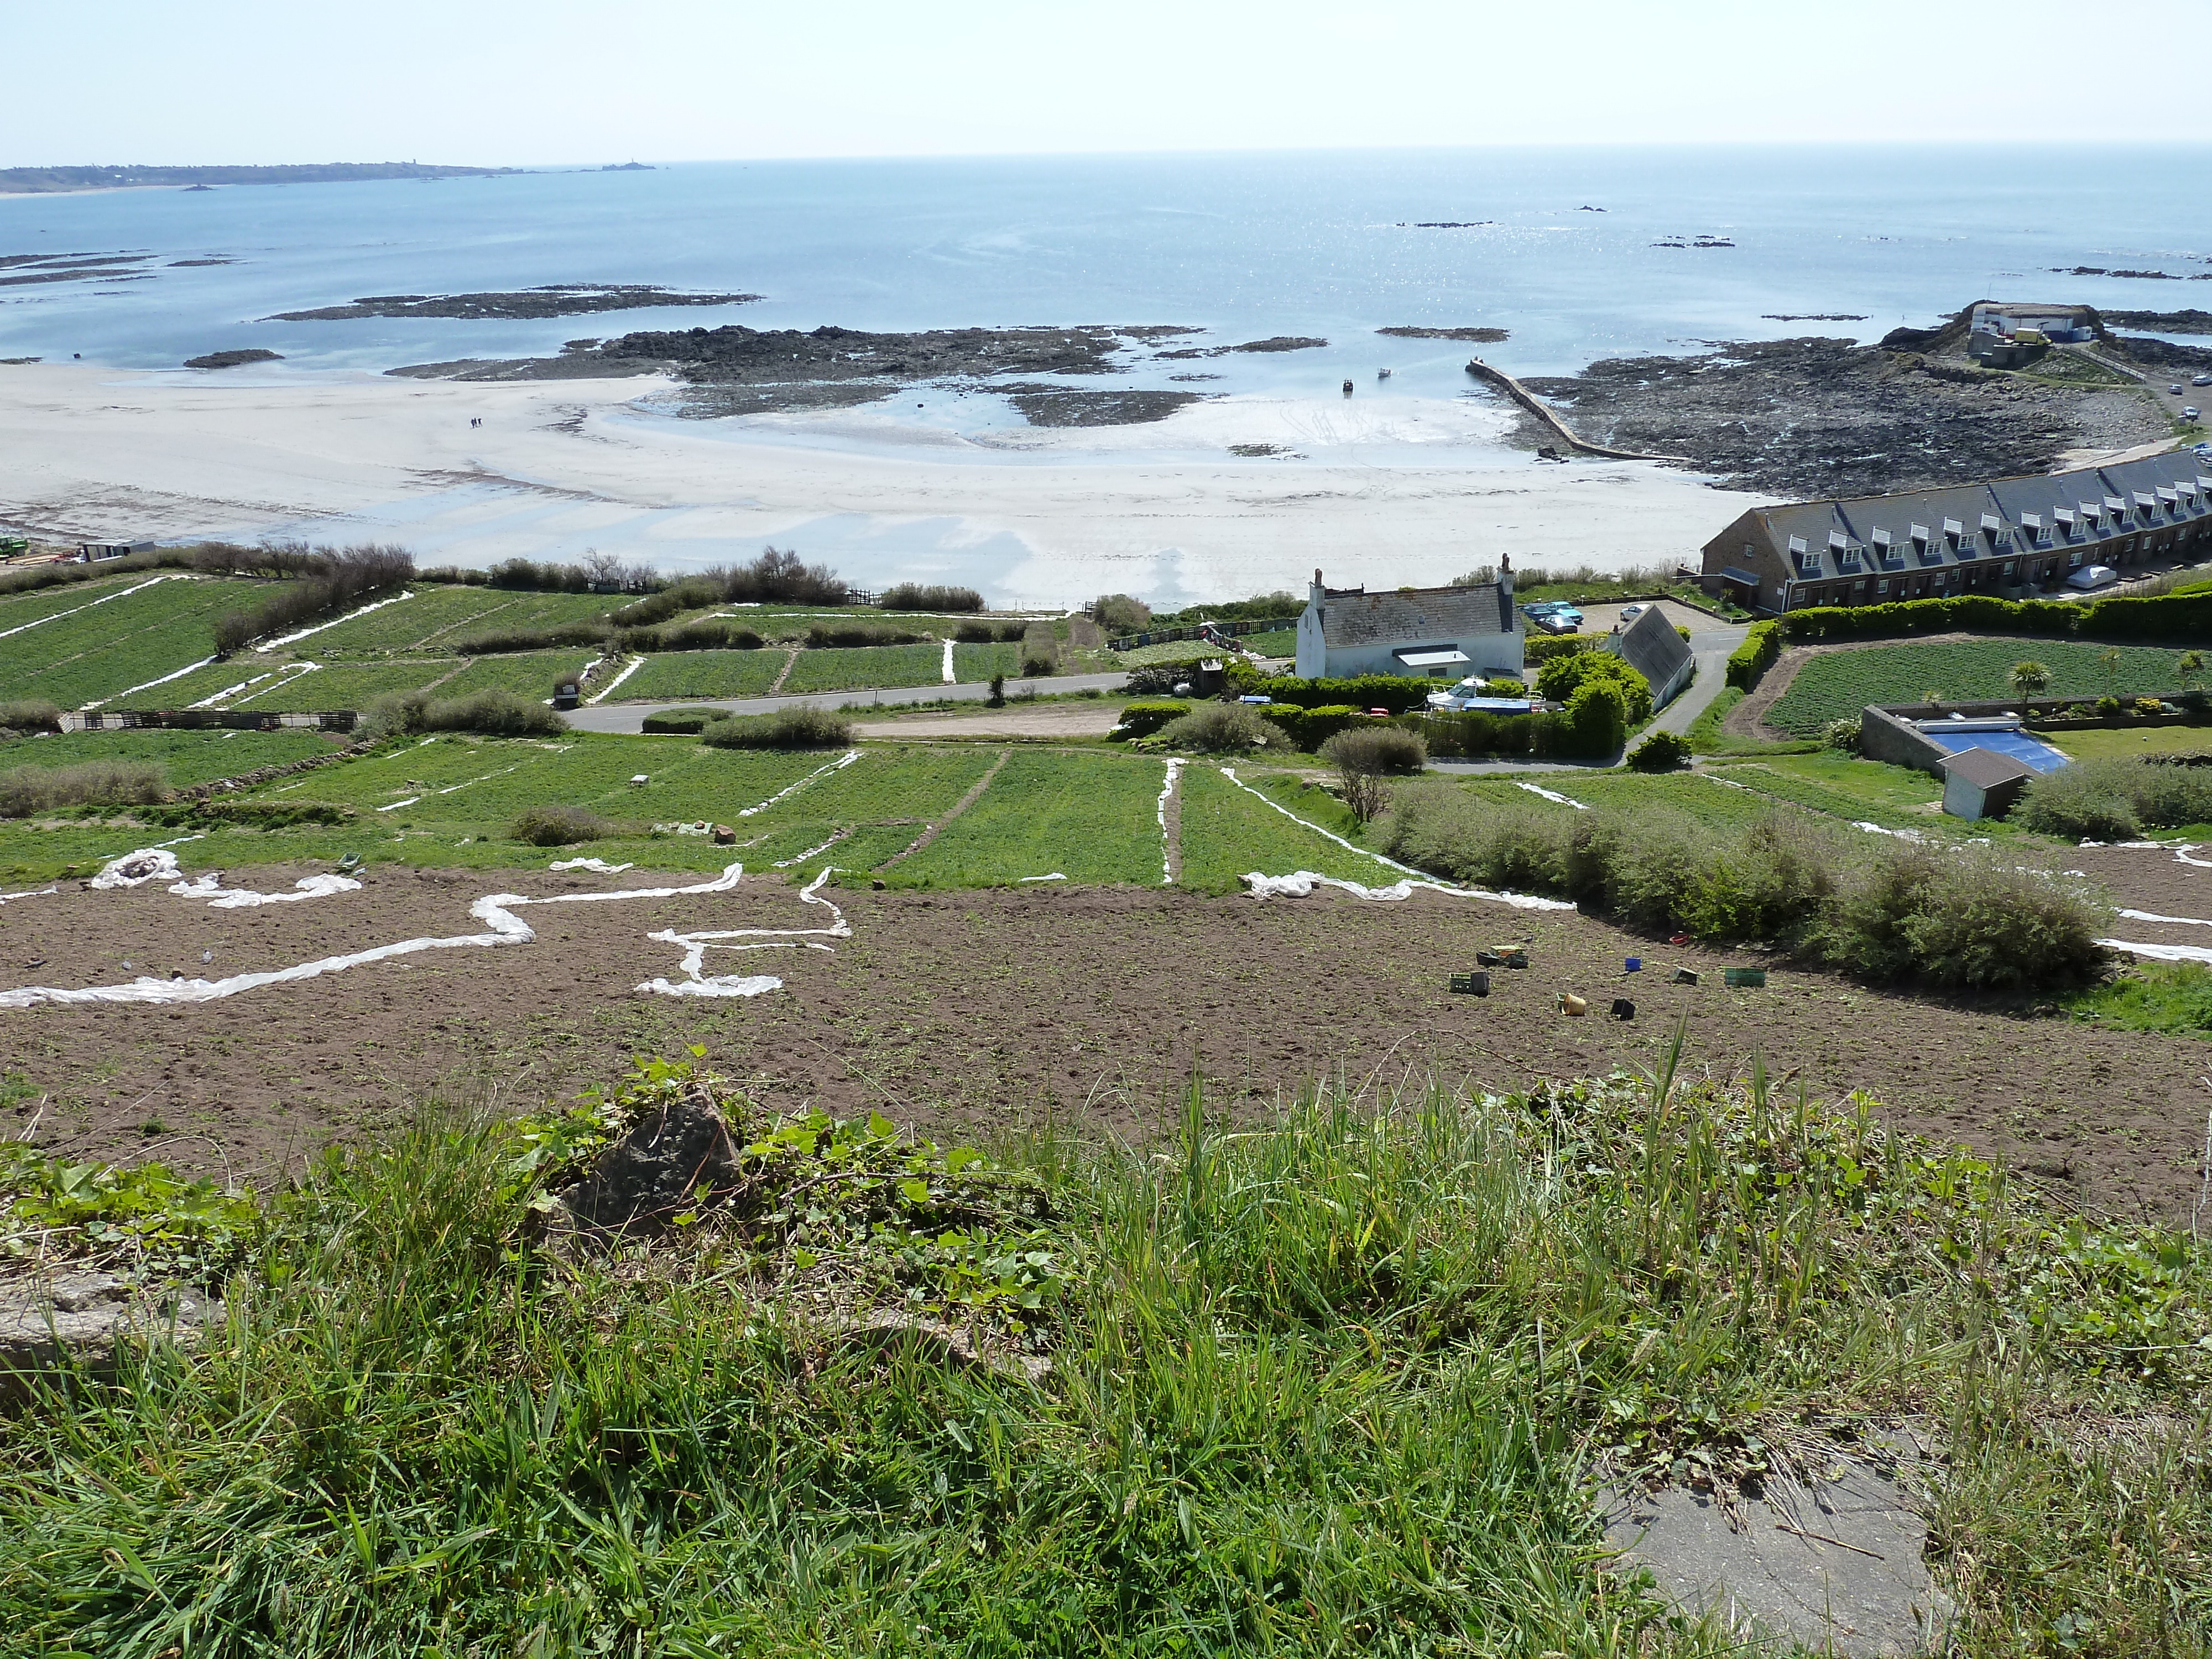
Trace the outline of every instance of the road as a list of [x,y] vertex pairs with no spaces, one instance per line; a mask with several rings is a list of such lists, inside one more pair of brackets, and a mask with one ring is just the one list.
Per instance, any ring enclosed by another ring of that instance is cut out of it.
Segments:
[[[945,700],[983,702],[992,691],[988,683],[966,683],[734,700],[693,698],[665,702],[613,703],[568,711],[562,716],[573,730],[605,733],[639,734],[647,715],[668,708],[713,708],[739,714],[765,714],[787,707],[864,709],[880,705]],[[1010,691],[1009,702],[1018,705],[1029,695],[1048,696],[1087,690],[1119,691],[1126,682],[1126,672],[1042,678],[1021,681]]]

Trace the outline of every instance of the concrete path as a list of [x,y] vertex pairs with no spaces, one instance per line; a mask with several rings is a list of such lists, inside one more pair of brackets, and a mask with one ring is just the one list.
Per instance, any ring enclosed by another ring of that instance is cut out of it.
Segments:
[[[945,699],[959,702],[986,702],[991,694],[988,682],[860,690],[735,700],[695,698],[655,702],[611,703],[568,711],[562,716],[573,730],[605,733],[638,734],[647,715],[669,708],[713,708],[740,714],[763,714],[788,706],[863,709],[883,703],[897,704]],[[1127,681],[1125,672],[1054,677],[1008,683],[1009,706],[1018,706],[1032,687],[1040,696],[1093,690],[1106,693],[1120,691]]]

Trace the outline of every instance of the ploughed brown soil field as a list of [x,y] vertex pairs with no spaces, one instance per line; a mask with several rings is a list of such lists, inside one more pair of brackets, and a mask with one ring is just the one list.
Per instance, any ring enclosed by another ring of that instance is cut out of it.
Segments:
[[[640,994],[641,981],[680,978],[681,946],[646,937],[661,929],[813,928],[833,921],[779,876],[747,877],[732,892],[521,908],[531,944],[434,950],[198,1005],[0,1007],[0,1056],[16,1132],[74,1155],[164,1159],[268,1179],[325,1140],[407,1111],[421,1095],[516,1108],[617,1077],[634,1054],[678,1055],[691,1042],[777,1108],[812,1101],[841,1115],[872,1108],[974,1139],[1049,1118],[1074,1136],[1149,1137],[1171,1121],[1179,1085],[1202,1066],[1224,1109],[1255,1113],[1323,1069],[1365,1083],[1438,1071],[1504,1088],[1652,1060],[1680,1019],[1694,1071],[1741,1073],[1756,1051],[1823,1098],[1867,1089],[1902,1127],[1984,1150],[2075,1200],[2124,1214],[2184,1215],[2197,1192],[2212,1044],[1893,995],[1771,962],[1765,990],[1724,990],[1719,969],[1767,959],[1651,944],[1594,919],[1418,892],[1406,903],[1365,902],[1328,890],[1302,900],[1206,899],[1160,890],[1039,888],[939,894],[830,890],[854,932],[831,946],[708,953],[705,973],[781,975],[786,988],[749,1000]],[[162,890],[63,891],[0,907],[0,988],[238,975],[416,937],[484,933],[468,906],[491,890],[539,895],[693,884],[702,877],[374,869],[360,892],[229,911]],[[2212,875],[2159,852],[2081,853],[2124,906],[2212,917]],[[1488,999],[1447,994],[1446,976],[1488,944],[1528,939],[1532,969],[1494,973]],[[2122,922],[2119,937],[2212,945],[2212,928]],[[300,870],[233,872],[227,885],[283,892]],[[1590,999],[1589,1018],[1556,1012],[1560,990]],[[1635,1000],[1632,1024],[1604,1018],[1613,997]],[[1676,963],[1701,974],[1695,988],[1665,983]]]

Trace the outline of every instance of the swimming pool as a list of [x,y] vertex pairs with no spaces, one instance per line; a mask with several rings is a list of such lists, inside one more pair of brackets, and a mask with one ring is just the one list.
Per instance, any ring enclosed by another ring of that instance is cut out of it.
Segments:
[[1956,754],[1978,747],[2010,757],[2039,773],[2053,772],[2069,764],[2069,757],[2051,745],[2017,730],[1967,730],[1952,732],[1923,727],[1923,733],[1948,753]]

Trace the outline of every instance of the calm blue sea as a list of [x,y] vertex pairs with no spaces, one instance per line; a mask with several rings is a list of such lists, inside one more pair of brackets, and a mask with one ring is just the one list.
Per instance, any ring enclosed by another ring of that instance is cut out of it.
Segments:
[[[1924,325],[1982,295],[2072,300],[2139,309],[2212,308],[2212,283],[2052,275],[2081,264],[2212,276],[2212,217],[2203,208],[2212,149],[1597,149],[674,165],[644,173],[552,173],[491,179],[255,187],[0,198],[0,254],[149,252],[146,280],[0,287],[0,354],[160,368],[212,349],[263,345],[285,355],[284,372],[550,352],[568,338],[650,326],[840,325],[870,329],[1073,323],[1197,325],[1226,342],[1281,333],[1327,337],[1328,352],[1227,356],[1200,364],[1224,392],[1315,386],[1390,365],[1409,396],[1448,383],[1468,347],[1377,338],[1385,325],[1501,325],[1513,337],[1483,354],[1516,371],[1567,372],[1599,356],[1692,349],[1700,341],[1821,331],[1873,337],[1901,323]],[[577,281],[758,291],[764,302],[726,310],[651,310],[534,323],[258,321],[267,314],[382,294],[507,289]],[[1772,321],[1793,312],[1857,313],[1864,322]],[[1730,247],[1657,247],[1705,235]],[[167,262],[213,257],[237,263],[182,269]]]

